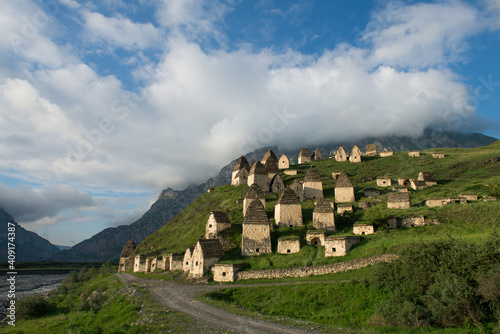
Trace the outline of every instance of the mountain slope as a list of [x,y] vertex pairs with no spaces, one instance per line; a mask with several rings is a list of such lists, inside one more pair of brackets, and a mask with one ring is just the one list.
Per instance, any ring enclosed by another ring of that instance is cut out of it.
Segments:
[[8,222],[14,224],[15,228],[15,251],[16,255],[15,262],[37,262],[46,260],[55,254],[59,252],[58,248],[47,240],[35,233],[27,230],[17,224],[12,216],[0,207],[0,262],[7,262],[8,248],[7,249],[8,237]]
[[54,256],[51,260],[58,262],[101,262],[118,259],[123,247],[128,240],[132,240],[137,244],[168,222],[197,198],[204,193],[210,188],[222,184],[230,183],[232,167],[226,165],[216,177],[212,178],[205,183],[197,186],[191,186],[181,191],[176,191],[170,188],[163,190],[157,200],[145,214],[138,220],[130,225],[124,225],[105,229],[92,237],[81,242],[71,248],[72,249],[62,251]]
[[[236,163],[236,159],[221,170],[219,174],[205,183],[197,186],[191,186],[184,190],[176,191],[169,188],[162,192],[155,203],[151,207],[139,220],[129,225],[105,229],[92,237],[74,246],[69,250],[58,253],[52,260],[63,262],[77,262],[114,260],[118,258],[124,244],[131,239],[137,244],[159,228],[166,224],[191,203],[211,187],[230,183],[232,169]],[[489,145],[497,139],[478,134],[465,135],[456,133],[445,133],[427,130],[420,138],[401,137],[391,136],[393,137],[368,138],[354,142],[348,142],[332,143],[319,146],[324,158],[328,156],[341,144],[346,150],[350,150],[351,146],[356,144],[363,150],[367,143],[376,143],[380,150],[382,147],[396,151],[431,148],[435,147],[476,147]],[[284,150],[273,148],[278,157],[283,153],[294,159],[302,147]],[[245,155],[249,162],[260,159],[268,148],[262,148]]]
[[[166,253],[183,253],[188,246],[193,246],[204,231],[207,218],[212,210],[226,211],[232,223],[231,229],[223,232],[226,254],[222,261],[226,263],[237,263],[251,269],[289,268],[297,266],[320,265],[372,256],[396,251],[402,244],[418,240],[438,240],[450,237],[474,242],[482,240],[499,228],[500,201],[492,200],[492,196],[500,200],[500,140],[488,146],[470,149],[442,148],[423,151],[420,157],[409,157],[405,151],[389,157],[365,157],[362,163],[338,162],[333,159],[326,159],[290,167],[298,171],[298,175],[287,175],[280,173],[286,186],[302,178],[312,165],[321,175],[325,197],[330,200],[334,199],[335,180],[331,172],[344,170],[353,182],[356,200],[354,213],[345,215],[335,214],[336,233],[327,232],[339,236],[352,235],[353,224],[361,222],[384,227],[389,217],[418,216],[422,215],[431,220],[438,219],[441,224],[416,228],[400,228],[386,232],[368,235],[344,257],[324,258],[324,248],[307,246],[303,241],[300,253],[287,255],[271,254],[254,257],[242,257],[240,251],[242,224],[242,206],[241,202],[249,186],[219,186],[214,190],[201,196],[172,220],[138,245],[134,253],[152,255]],[[376,197],[364,197],[363,189],[376,187],[376,177],[389,176],[394,181],[400,176],[416,178],[421,171],[432,171],[438,181],[438,185],[419,190],[411,190],[411,209],[387,209],[387,198],[393,187],[379,188],[381,195]],[[304,242],[307,229],[313,229],[312,219],[314,207],[314,200],[307,200],[302,203],[302,214],[305,227],[283,228],[272,231],[271,240],[275,251],[278,237],[299,236]],[[429,208],[424,204],[428,198],[458,196],[462,193],[473,193],[479,196],[479,200],[474,200],[466,204],[451,204],[441,207]],[[278,198],[277,194],[268,194],[266,200],[266,211],[269,218],[274,217],[274,209]],[[357,208],[359,201],[371,203],[369,210]],[[446,157],[442,159],[434,159],[431,155],[435,152],[445,153]]]

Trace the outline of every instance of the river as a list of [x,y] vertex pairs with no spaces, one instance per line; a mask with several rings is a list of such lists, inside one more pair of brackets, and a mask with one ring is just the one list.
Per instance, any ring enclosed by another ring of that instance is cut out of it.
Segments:
[[[15,294],[16,298],[22,297],[30,294],[37,293],[45,294],[55,289],[62,284],[62,281],[70,274],[25,274],[21,275],[15,275]],[[4,304],[10,300],[9,296],[12,285],[11,284],[12,281],[7,280],[12,276],[8,275],[0,275],[0,318],[2,318],[5,313],[5,309]]]

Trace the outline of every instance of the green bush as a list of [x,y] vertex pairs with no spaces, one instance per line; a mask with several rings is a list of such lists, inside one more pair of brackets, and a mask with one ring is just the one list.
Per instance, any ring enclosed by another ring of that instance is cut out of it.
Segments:
[[80,297],[80,301],[78,305],[77,309],[81,311],[90,311],[97,312],[101,309],[103,304],[105,300],[103,297],[102,293],[98,291],[94,291],[89,295],[83,295]]
[[425,243],[414,243],[403,248],[400,259],[389,263],[375,265],[371,284],[377,288],[390,294],[389,299],[378,306],[377,314],[383,318],[387,324],[398,326],[420,326],[429,324],[440,327],[460,327],[466,324],[472,324],[479,328],[486,324],[500,320],[499,306],[500,286],[499,280],[500,274],[500,239],[496,233],[480,244],[469,243],[452,239]]
[[50,302],[47,298],[42,296],[38,294],[33,294],[21,298],[16,300],[16,315],[18,319],[26,319],[37,318],[45,315],[55,310],[56,309],[56,305]]

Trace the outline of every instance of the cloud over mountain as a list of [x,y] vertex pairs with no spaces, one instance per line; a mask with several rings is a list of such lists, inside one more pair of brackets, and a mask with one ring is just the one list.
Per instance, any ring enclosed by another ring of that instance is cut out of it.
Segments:
[[[259,147],[273,145],[288,147],[297,145],[314,146],[324,142],[390,134],[419,136],[428,126],[457,130],[474,117],[475,106],[471,90],[451,66],[467,58],[470,37],[491,28],[491,21],[486,22],[484,11],[459,1],[407,4],[389,4],[373,13],[369,22],[353,42],[333,44],[320,53],[305,53],[296,49],[272,47],[260,48],[240,42],[232,44],[225,18],[238,8],[238,1],[165,0],[144,9],[137,4],[131,4],[130,12],[139,13],[135,18],[123,10],[127,4],[106,2],[101,9],[98,4],[69,1],[57,2],[50,10],[31,1],[4,2],[0,16],[0,49],[3,56],[0,62],[0,171],[36,184],[68,184],[72,188],[48,188],[41,194],[28,191],[10,192],[17,201],[26,192],[33,205],[33,210],[20,206],[7,210],[20,220],[31,221],[53,216],[66,208],[93,205],[92,199],[76,190],[82,185],[87,189],[110,189],[115,193],[156,191],[166,187],[181,188],[212,176],[231,159]],[[47,199],[71,194],[58,205]],[[3,196],[0,203],[14,202]],[[108,221],[122,221],[119,215]],[[497,9],[497,2],[491,1],[490,5]],[[106,67],[98,63],[106,58]],[[13,20],[16,15],[27,20]],[[36,28],[28,34],[28,26]]]

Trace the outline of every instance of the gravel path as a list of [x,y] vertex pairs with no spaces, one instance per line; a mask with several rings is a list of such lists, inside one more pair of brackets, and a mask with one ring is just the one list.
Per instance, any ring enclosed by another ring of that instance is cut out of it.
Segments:
[[256,334],[272,334],[276,333],[283,334],[295,334],[314,333],[314,332],[296,328],[292,328],[279,324],[267,322],[233,314],[201,302],[196,298],[200,293],[230,287],[248,287],[276,285],[297,284],[292,282],[288,283],[255,284],[231,286],[223,285],[209,285],[181,284],[176,282],[155,280],[140,278],[128,273],[116,274],[119,279],[126,284],[136,284],[148,288],[152,294],[162,305],[174,308],[195,318],[210,324],[221,327],[241,333]]

